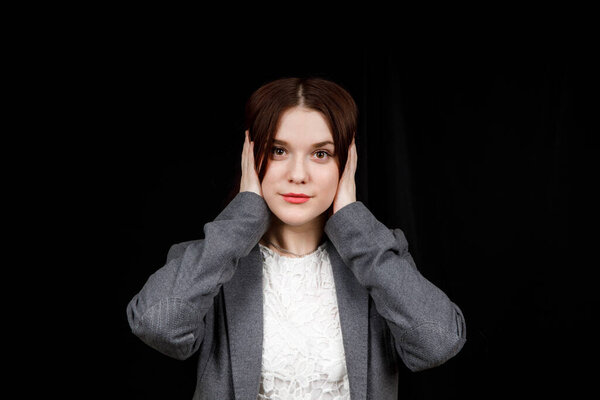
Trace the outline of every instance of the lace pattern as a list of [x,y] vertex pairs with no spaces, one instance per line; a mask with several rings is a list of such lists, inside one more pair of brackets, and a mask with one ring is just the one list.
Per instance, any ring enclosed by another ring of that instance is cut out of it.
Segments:
[[314,400],[350,400],[348,379],[334,281],[330,262],[325,243],[311,254],[298,258],[282,256],[269,248],[259,244],[263,258],[263,270],[264,314],[262,368],[258,400],[278,400],[291,399]]

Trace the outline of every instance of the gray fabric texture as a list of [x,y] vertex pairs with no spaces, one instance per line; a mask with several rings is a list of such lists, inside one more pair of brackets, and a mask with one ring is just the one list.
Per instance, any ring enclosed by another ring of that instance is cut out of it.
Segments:
[[[199,351],[195,399],[231,399],[256,400],[258,393],[261,368],[263,311],[262,282],[262,260],[258,242],[269,227],[271,213],[262,197],[252,192],[242,192],[237,195],[213,221],[204,225],[204,238],[173,245],[168,252],[166,264],[151,275],[139,293],[134,296],[127,306],[127,317],[133,333],[151,347],[171,357],[184,360]],[[466,328],[462,312],[442,291],[420,274],[409,252],[405,236],[400,229],[390,229],[378,221],[362,202],[354,202],[341,209],[330,218],[325,225],[326,249],[332,264],[352,400],[375,399],[396,400],[398,393],[398,363],[402,362],[413,372],[438,366],[457,354],[466,342]]]

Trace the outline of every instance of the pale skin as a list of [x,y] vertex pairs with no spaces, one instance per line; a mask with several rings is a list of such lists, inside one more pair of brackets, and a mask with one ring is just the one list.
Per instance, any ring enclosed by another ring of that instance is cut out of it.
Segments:
[[[348,157],[341,177],[339,177],[338,160],[335,154],[327,160],[324,153],[310,149],[307,143],[331,140],[332,135],[320,113],[299,107],[283,114],[276,137],[289,143],[284,150],[276,150],[276,157],[267,152],[266,156],[271,157],[262,184],[259,180],[254,159],[254,142],[249,141],[249,134],[246,130],[242,154],[240,192],[247,191],[253,192],[265,198],[273,214],[272,223],[260,242],[282,255],[288,257],[294,257],[288,253],[283,253],[266,242],[269,241],[296,254],[306,254],[315,250],[322,242],[327,217],[324,212],[333,203],[333,214],[356,200],[355,174],[357,165],[357,153],[354,139],[348,150]],[[309,200],[310,205],[290,205],[280,200],[281,191],[307,194],[314,197]],[[333,153],[333,146],[329,145],[324,150],[329,153]],[[336,187],[335,194],[331,188],[332,183]]]

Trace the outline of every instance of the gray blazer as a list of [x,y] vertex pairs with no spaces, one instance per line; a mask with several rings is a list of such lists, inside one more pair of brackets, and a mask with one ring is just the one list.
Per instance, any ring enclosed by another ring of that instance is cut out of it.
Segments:
[[[256,400],[258,393],[261,370],[263,333],[262,262],[258,241],[268,229],[271,213],[262,197],[252,192],[242,192],[237,195],[213,221],[204,225],[204,239],[176,244],[170,248],[165,266],[156,271],[127,306],[127,317],[133,333],[150,346],[171,357],[185,359],[200,350],[194,399],[219,400]],[[379,399],[397,400],[399,367],[401,361],[411,370],[416,371],[438,366],[458,353],[467,339],[463,313],[444,293],[419,273],[409,252],[405,236],[400,229],[389,229],[379,222],[361,202],[354,202],[341,209],[329,218],[325,226],[326,246],[332,265],[352,400]]]

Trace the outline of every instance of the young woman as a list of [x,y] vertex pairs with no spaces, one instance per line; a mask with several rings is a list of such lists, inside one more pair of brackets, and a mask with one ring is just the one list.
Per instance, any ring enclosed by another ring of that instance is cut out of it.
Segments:
[[407,240],[401,229],[388,229],[356,198],[355,179],[357,155],[354,137],[357,123],[357,108],[351,96],[336,83],[318,78],[285,78],[268,83],[253,93],[246,106],[246,127],[239,190],[215,220],[204,225],[204,238],[171,246],[165,266],[156,271],[127,306],[128,321],[134,334],[165,355],[184,359],[199,351],[195,399],[398,399],[400,362],[415,371],[438,366],[458,353],[465,342],[466,330],[462,311],[439,289],[420,274],[408,250]]

